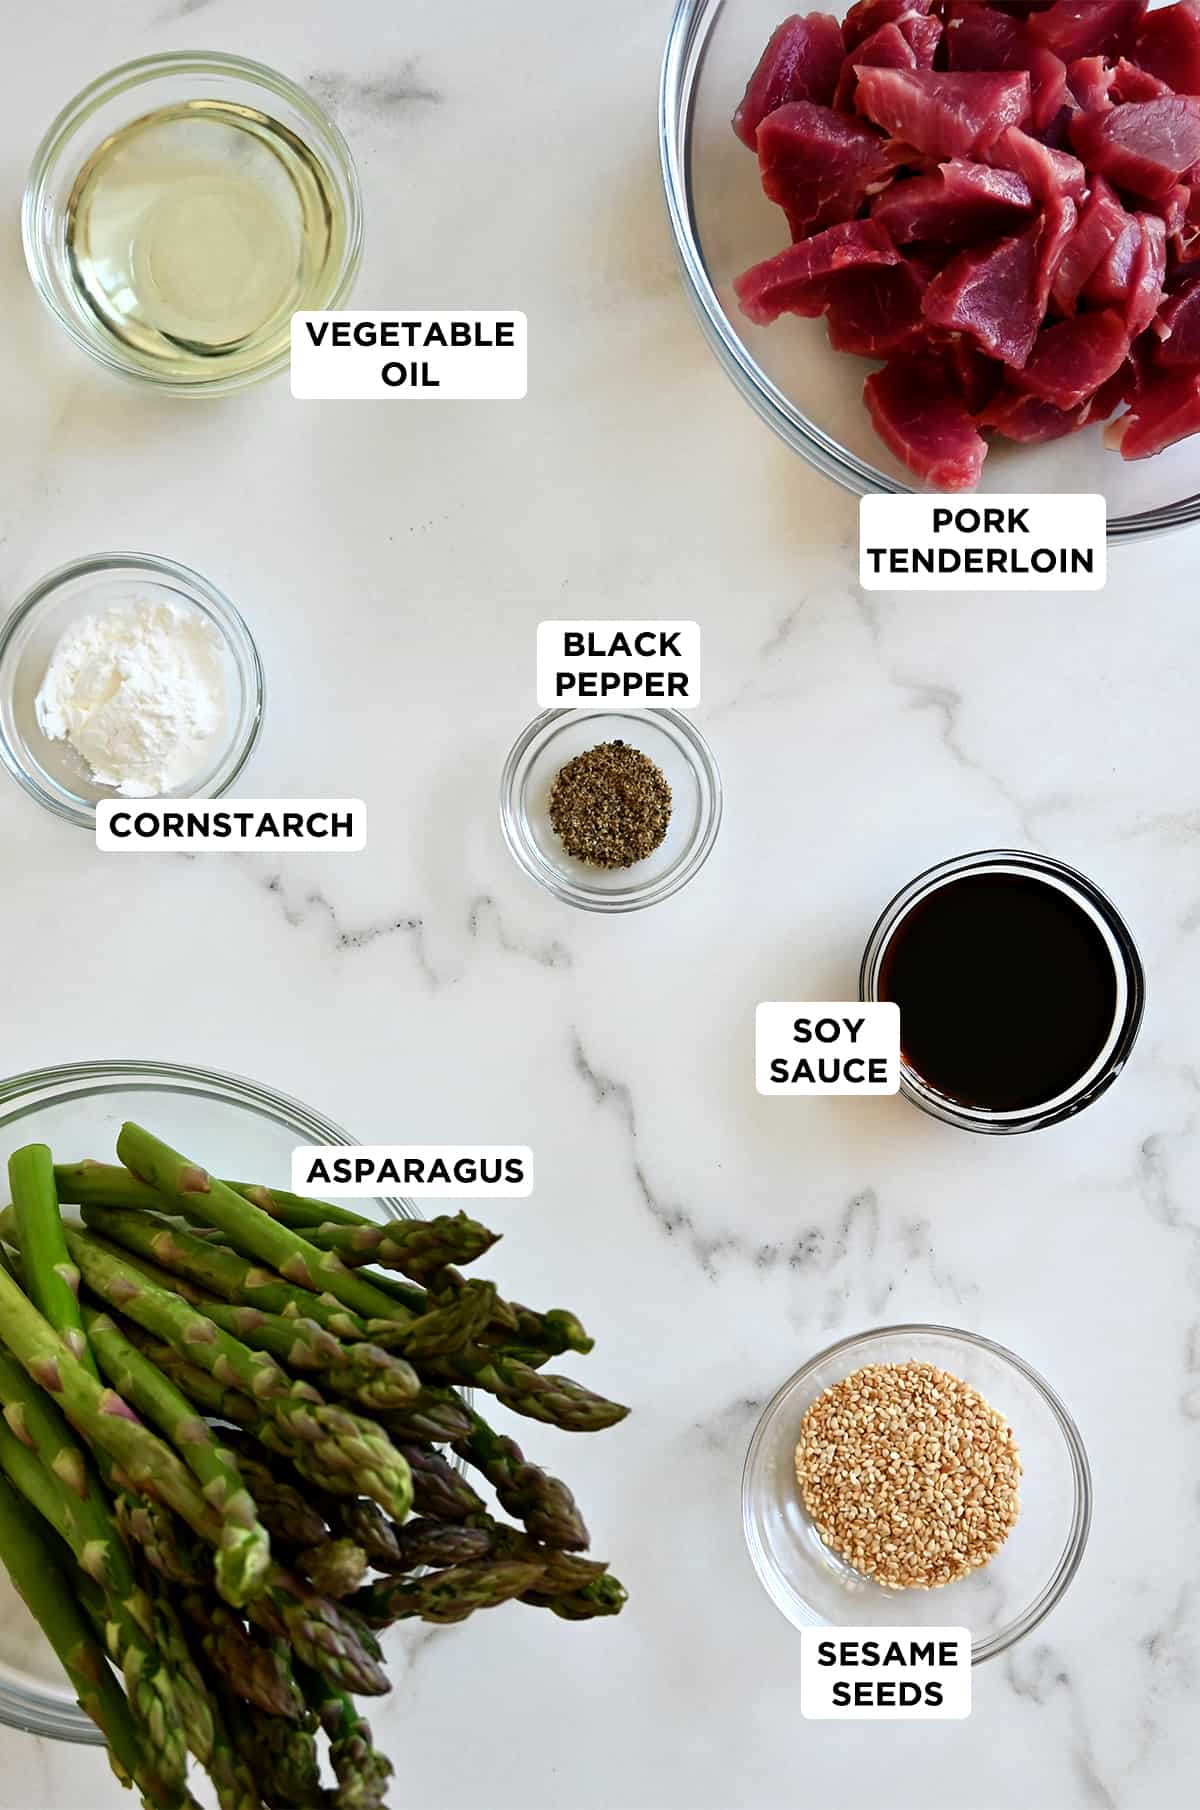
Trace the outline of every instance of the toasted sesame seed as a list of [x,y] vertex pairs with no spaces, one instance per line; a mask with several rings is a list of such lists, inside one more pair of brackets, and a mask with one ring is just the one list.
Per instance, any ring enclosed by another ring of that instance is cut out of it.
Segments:
[[915,1361],[862,1367],[824,1391],[803,1415],[794,1463],[804,1505],[824,1543],[859,1571],[888,1588],[938,1588],[991,1561],[1018,1519],[1021,1466],[1012,1432],[1004,1418],[969,1384],[929,1363]]

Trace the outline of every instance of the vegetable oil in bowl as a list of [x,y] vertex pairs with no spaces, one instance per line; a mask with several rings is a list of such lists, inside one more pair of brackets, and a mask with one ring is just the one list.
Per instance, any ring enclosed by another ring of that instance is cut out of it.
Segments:
[[80,301],[128,360],[161,379],[197,382],[253,369],[286,350],[293,310],[326,305],[342,257],[346,222],[338,185],[311,148],[291,129],[256,107],[217,99],[196,99],[148,112],[108,136],[89,157],[74,183],[67,207],[66,231],[70,273]]

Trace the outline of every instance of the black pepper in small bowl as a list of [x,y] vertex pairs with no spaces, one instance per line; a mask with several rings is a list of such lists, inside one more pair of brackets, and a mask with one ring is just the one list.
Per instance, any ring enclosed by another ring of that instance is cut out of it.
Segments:
[[568,854],[587,865],[609,870],[631,867],[654,852],[664,841],[671,818],[672,790],[659,767],[641,751],[618,739],[597,745],[564,764],[554,779],[549,794],[549,820]]

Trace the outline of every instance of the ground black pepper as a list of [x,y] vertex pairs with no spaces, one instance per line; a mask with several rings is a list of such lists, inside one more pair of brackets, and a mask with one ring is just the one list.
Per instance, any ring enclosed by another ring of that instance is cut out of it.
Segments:
[[618,870],[635,864],[650,855],[664,841],[670,821],[672,801],[671,788],[661,771],[644,753],[619,739],[597,745],[563,765],[550,788],[549,819],[568,854],[590,866]]

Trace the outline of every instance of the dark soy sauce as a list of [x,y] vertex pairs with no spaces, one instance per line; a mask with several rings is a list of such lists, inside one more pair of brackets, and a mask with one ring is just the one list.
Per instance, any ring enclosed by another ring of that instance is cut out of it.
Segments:
[[978,873],[951,880],[925,897],[896,925],[882,960],[877,997],[900,1005],[902,1056],[909,1068],[941,1095],[963,1105],[1001,1113],[1034,1107],[1069,1092],[1098,1059],[1112,1032],[1118,1003],[1118,981],[1112,953],[1094,919],[1064,891],[1037,878],[1009,873]]

